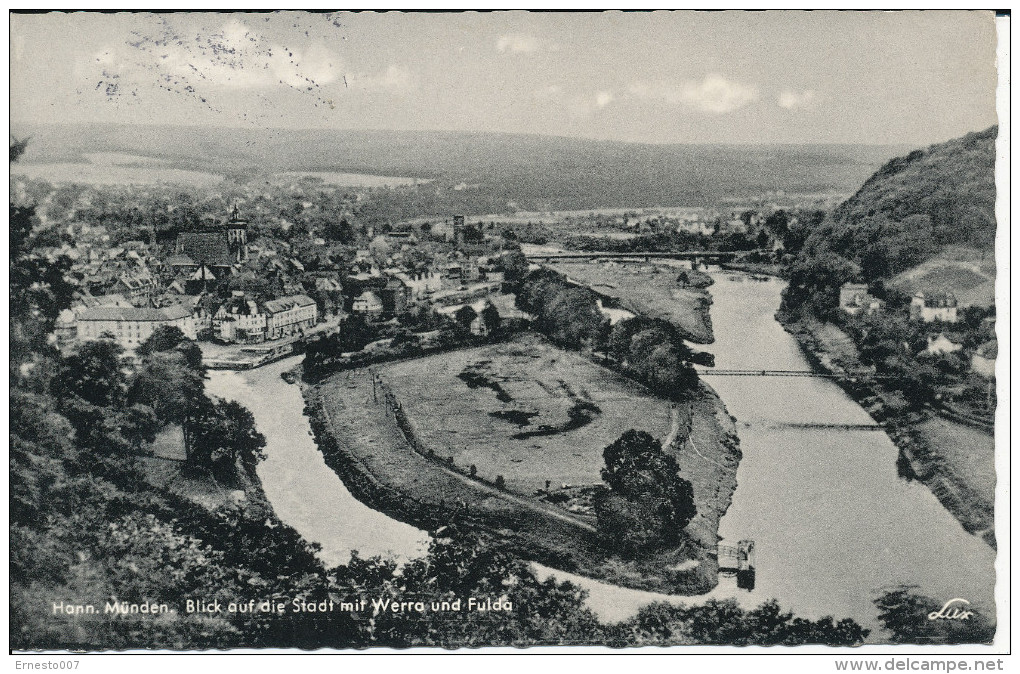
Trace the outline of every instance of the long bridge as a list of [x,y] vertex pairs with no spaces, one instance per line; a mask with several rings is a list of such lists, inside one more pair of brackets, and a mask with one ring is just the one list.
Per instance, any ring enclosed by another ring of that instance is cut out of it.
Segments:
[[844,373],[822,372],[810,370],[780,370],[758,369],[731,369],[695,368],[699,376],[787,377],[807,377],[852,380],[850,381],[893,378],[893,375],[880,375],[868,372],[854,373]]
[[604,259],[620,259],[649,261],[655,259],[694,260],[701,262],[727,262],[732,261],[741,255],[745,255],[756,251],[692,251],[670,252],[617,252],[595,251],[565,251],[561,252],[533,252],[525,255],[530,261],[543,262]]

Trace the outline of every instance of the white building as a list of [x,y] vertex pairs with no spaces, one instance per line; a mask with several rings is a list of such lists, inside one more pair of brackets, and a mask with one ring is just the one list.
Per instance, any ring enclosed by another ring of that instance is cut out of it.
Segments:
[[995,364],[997,356],[997,340],[993,339],[980,345],[975,351],[971,359],[971,368],[973,372],[983,377],[990,379],[995,378]]
[[442,289],[442,278],[434,269],[424,269],[413,272],[400,272],[394,275],[403,281],[409,289],[411,298],[416,300],[438,291]]
[[848,314],[853,315],[857,315],[861,313],[874,314],[881,310],[883,303],[878,299],[869,294],[867,284],[845,283],[840,289],[840,308]]
[[938,320],[954,324],[957,320],[957,301],[953,293],[918,292],[912,297],[910,310],[912,318],[919,319],[926,323]]
[[354,299],[354,303],[351,307],[351,311],[357,314],[365,314],[376,315],[382,313],[382,300],[375,294],[370,291],[366,291]]
[[963,348],[961,343],[948,336],[944,332],[937,335],[929,335],[927,338],[927,346],[924,352],[930,355],[942,355],[959,351]]
[[318,308],[315,301],[303,294],[299,294],[265,302],[264,307],[266,318],[266,338],[270,340],[281,338],[312,327],[318,322]]
[[366,291],[353,300],[352,311],[359,314],[377,315],[382,313],[383,309],[383,303],[380,297],[376,294],[370,291]]
[[161,308],[107,307],[96,307],[82,310],[77,318],[77,337],[79,341],[93,341],[109,335],[126,350],[133,350],[150,337],[158,326],[167,325],[178,327],[188,339],[196,339],[196,331],[190,310],[180,306]]
[[255,301],[244,297],[243,292],[235,291],[233,296],[217,310],[212,319],[212,329],[214,336],[228,343],[242,343],[251,344],[265,341],[266,335],[266,314],[261,311]]

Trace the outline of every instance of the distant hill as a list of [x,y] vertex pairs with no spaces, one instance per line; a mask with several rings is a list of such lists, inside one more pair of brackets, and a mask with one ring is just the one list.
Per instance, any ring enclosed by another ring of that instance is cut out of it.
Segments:
[[[997,126],[891,159],[870,177],[854,195],[839,206],[809,237],[791,269],[791,282],[787,297],[788,306],[809,300],[811,295],[826,296],[845,280],[882,281],[904,292],[934,289],[955,291],[963,303],[989,304],[992,300],[995,273],[994,246],[996,232],[994,167]],[[831,305],[825,298],[814,298],[819,307]]]
[[162,159],[175,169],[247,176],[268,172],[299,171],[333,171],[429,179],[480,186],[504,202],[513,202],[525,210],[578,209],[621,206],[712,205],[728,197],[748,197],[781,190],[789,193],[830,195],[851,193],[874,169],[903,148],[890,146],[816,145],[655,145],[544,136],[484,133],[259,129],[116,125],[48,126],[13,128],[14,135],[33,137],[23,162],[74,162],[89,153],[122,153]]

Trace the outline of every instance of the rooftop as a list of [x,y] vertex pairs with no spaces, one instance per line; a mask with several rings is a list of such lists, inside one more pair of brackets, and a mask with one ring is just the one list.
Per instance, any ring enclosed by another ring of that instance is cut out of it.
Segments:
[[78,321],[121,321],[158,322],[182,319],[191,316],[191,312],[188,308],[181,306],[173,306],[161,308],[116,307],[106,306],[86,309],[79,314]]
[[221,233],[187,232],[178,234],[178,247],[181,253],[189,257],[196,262],[217,266],[230,266],[232,262],[227,242]]
[[303,294],[300,294],[263,302],[266,312],[271,314],[284,312],[295,308],[315,305],[315,301]]

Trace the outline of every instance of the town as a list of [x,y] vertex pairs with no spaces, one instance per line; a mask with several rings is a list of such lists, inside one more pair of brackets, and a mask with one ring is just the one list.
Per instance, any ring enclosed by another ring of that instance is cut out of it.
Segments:
[[56,319],[53,341],[61,350],[104,337],[114,339],[130,357],[161,326],[173,326],[201,345],[208,368],[245,369],[270,362],[297,350],[312,337],[338,333],[352,317],[377,326],[406,326],[423,334],[460,319],[473,334],[486,334],[500,318],[527,318],[501,290],[507,254],[526,248],[545,250],[557,246],[622,252],[661,248],[743,251],[750,260],[771,262],[783,256],[783,237],[799,225],[773,204],[757,210],[673,209],[619,209],[619,215],[572,212],[400,219],[360,218],[355,214],[375,203],[416,191],[417,187],[354,192],[305,178],[260,195],[246,187],[173,195],[160,188],[138,188],[134,195],[120,188],[18,180],[15,192],[43,203],[36,211],[43,224],[59,223],[42,249],[50,257],[66,256],[71,262],[68,276],[74,286],[73,302]]

